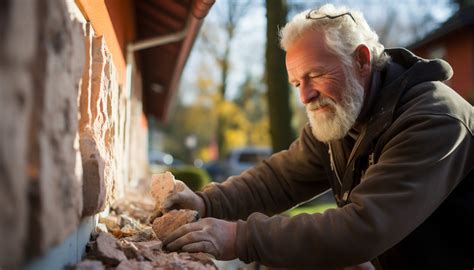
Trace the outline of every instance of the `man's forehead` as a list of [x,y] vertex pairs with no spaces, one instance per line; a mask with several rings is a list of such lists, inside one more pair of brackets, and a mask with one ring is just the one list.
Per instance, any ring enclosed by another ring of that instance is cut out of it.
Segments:
[[286,54],[286,58],[287,66],[292,66],[309,61],[323,61],[332,59],[334,56],[328,49],[324,41],[324,35],[315,30],[316,31],[309,31],[303,36],[294,42],[294,44],[288,48]]
[[338,61],[334,55],[323,48],[309,47],[310,48],[302,47],[300,48],[296,48],[292,51],[287,51],[286,60],[286,65],[288,70],[293,69],[298,69],[303,67],[306,69],[310,69],[313,71],[324,71],[326,66],[329,65],[334,64],[335,61]]

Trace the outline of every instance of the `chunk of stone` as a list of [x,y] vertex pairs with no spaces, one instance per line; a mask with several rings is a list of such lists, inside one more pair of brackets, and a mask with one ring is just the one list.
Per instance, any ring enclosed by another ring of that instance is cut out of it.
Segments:
[[117,240],[111,235],[107,233],[101,232],[98,236],[94,245],[95,252],[94,257],[96,257],[107,265],[116,266],[122,261],[127,259],[124,253],[117,244]]
[[214,263],[210,259],[206,261],[202,261],[197,258],[192,256],[188,253],[184,252],[180,253],[174,252],[169,253],[160,253],[157,260],[152,261],[155,267],[167,269],[170,267],[173,269],[183,269],[204,270],[208,270],[212,269],[216,270],[217,268]]
[[66,267],[67,270],[103,270],[105,269],[101,261],[94,260],[90,260],[86,259],[86,260],[80,262],[76,265],[72,267]]
[[125,240],[121,239],[117,242],[121,249],[129,260],[137,258],[138,254],[138,249],[135,243]]
[[162,241],[160,240],[150,240],[152,241],[139,242],[135,244],[139,249],[150,249],[153,251],[162,251]]
[[163,209],[163,204],[166,198],[176,192],[176,188],[175,179],[173,175],[169,172],[157,174],[152,175],[151,188],[151,194],[156,201],[155,207],[158,211]]
[[150,270],[155,269],[151,263],[147,261],[142,261],[129,260],[125,261],[122,261],[118,266],[116,269],[117,270]]
[[181,226],[185,224],[194,222],[199,219],[199,215],[197,211],[184,209],[178,210],[173,210],[154,220],[152,227],[158,239],[163,240],[172,232],[177,229]]
[[99,223],[105,225],[108,231],[120,230],[120,218],[116,216],[110,215],[106,216],[104,216],[99,218]]
[[155,238],[153,230],[151,227],[146,227],[146,228],[139,231],[135,234],[131,236],[123,238],[125,240],[132,242],[138,242],[149,241]]

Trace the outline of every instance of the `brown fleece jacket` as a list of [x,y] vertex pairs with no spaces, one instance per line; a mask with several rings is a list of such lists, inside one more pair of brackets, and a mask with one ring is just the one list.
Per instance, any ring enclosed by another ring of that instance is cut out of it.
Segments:
[[[375,71],[378,75],[373,78],[370,102],[362,109],[368,114],[358,118],[361,124],[366,126],[368,134],[377,133],[373,149],[376,157],[375,164],[363,168],[364,172],[350,193],[347,203],[336,209],[331,209],[321,214],[302,214],[291,218],[277,214],[311,198],[338,184],[329,165],[328,146],[316,140],[308,124],[298,139],[286,150],[273,155],[257,166],[229,179],[223,183],[209,185],[199,194],[205,201],[207,215],[228,220],[238,220],[236,250],[240,259],[247,262],[257,261],[268,266],[321,269],[336,269],[365,262],[387,253],[381,264],[387,269],[396,262],[405,262],[415,268],[429,265],[412,258],[428,259],[433,265],[447,263],[453,259],[450,254],[458,254],[448,236],[458,229],[463,231],[466,241],[473,241],[474,203],[474,189],[472,173],[474,160],[474,111],[472,106],[442,82],[450,77],[452,72],[448,64],[441,60],[424,60],[403,49],[391,49],[386,52],[393,58],[382,71]],[[470,266],[474,252],[471,244],[460,247],[461,253],[472,254],[454,259],[461,261],[461,266]],[[424,241],[432,241],[432,249],[419,256],[417,248],[430,243]],[[459,207],[466,205],[464,216],[448,216]],[[453,192],[461,183],[470,181],[461,191]],[[452,219],[449,224],[435,219],[439,215],[441,220]],[[389,105],[392,97],[397,99],[391,109]],[[370,125],[375,121],[382,122],[376,125]],[[438,235],[447,235],[445,239]],[[462,218],[469,220],[463,223]]]

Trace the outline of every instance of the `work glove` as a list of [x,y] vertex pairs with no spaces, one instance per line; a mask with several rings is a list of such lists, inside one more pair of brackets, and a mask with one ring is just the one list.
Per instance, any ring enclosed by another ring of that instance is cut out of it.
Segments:
[[190,189],[186,185],[185,183],[179,180],[176,180],[176,190],[177,192],[169,196],[164,200],[163,205],[164,210],[169,211],[175,209],[188,209],[195,210],[199,213],[200,217],[205,216],[205,205],[203,199]]
[[236,258],[235,244],[236,240],[236,231],[237,223],[213,218],[205,218],[196,222],[185,224],[170,234],[163,242],[163,246],[170,251],[176,251],[180,250],[186,252],[204,252],[212,255],[219,260],[230,260]]

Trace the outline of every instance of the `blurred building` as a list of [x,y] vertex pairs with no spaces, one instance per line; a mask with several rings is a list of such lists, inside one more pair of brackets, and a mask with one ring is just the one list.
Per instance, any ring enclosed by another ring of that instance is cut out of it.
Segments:
[[2,0],[0,6],[0,151],[0,269],[61,269],[66,263],[73,263],[81,258],[90,233],[96,222],[96,214],[104,210],[125,192],[130,182],[145,176],[147,159],[147,116],[151,115],[164,120],[177,88],[181,73],[200,27],[214,0],[148,1],[116,0],[42,0],[38,1],[18,0]]
[[461,9],[457,12],[438,28],[428,34],[422,39],[407,47],[415,53],[424,58],[441,58],[449,62],[453,68],[454,72],[453,78],[446,82],[462,96],[472,104],[474,104],[474,5]]

